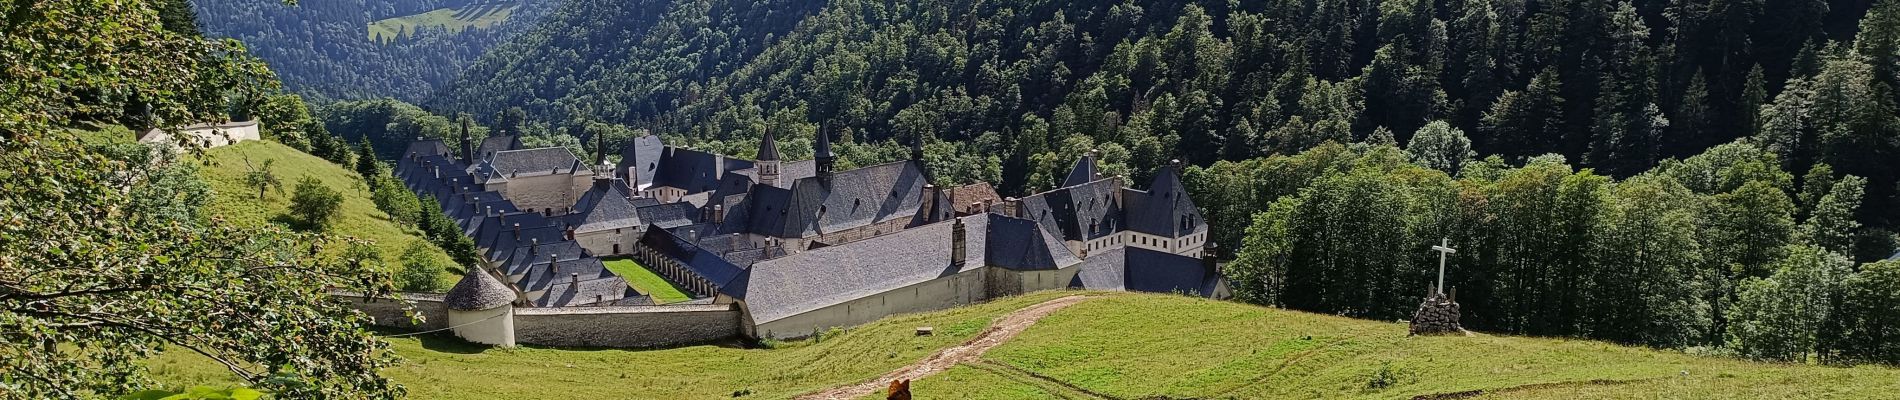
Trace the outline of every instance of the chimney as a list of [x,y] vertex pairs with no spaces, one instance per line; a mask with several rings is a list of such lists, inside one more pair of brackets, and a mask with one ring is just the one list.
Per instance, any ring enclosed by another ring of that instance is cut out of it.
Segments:
[[920,208],[922,209],[925,216],[925,221],[935,221],[942,217],[938,216],[937,206],[940,192],[936,185],[927,183],[923,186],[923,192],[926,195]]
[[520,237],[521,231],[519,222],[512,225],[514,237],[518,240]]
[[557,256],[550,254],[549,257],[548,267],[549,274],[557,273]]
[[712,223],[717,224],[723,223],[725,212],[723,209],[723,205],[718,204],[714,204],[711,209],[712,211]]
[[578,273],[570,273],[570,288],[573,290],[578,290]]
[[1007,197],[1004,201],[1003,208],[1003,214],[1022,219],[1020,199],[1013,197]]
[[538,255],[538,238],[531,238],[531,248],[530,250],[532,255]]
[[951,265],[960,269],[966,265],[967,252],[966,245],[966,227],[962,218],[956,218],[953,223],[951,235],[952,248],[951,249]]

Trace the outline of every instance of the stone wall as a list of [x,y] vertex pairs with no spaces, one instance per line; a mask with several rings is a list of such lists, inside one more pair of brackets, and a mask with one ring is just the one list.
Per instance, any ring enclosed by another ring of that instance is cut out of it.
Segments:
[[567,307],[561,308],[519,308],[515,310],[514,325],[517,343],[548,346],[648,348],[712,342],[740,336],[740,313],[730,305],[671,305],[657,306]]
[[378,298],[366,299],[356,292],[332,292],[333,296],[348,303],[354,308],[363,312],[373,319],[371,325],[376,326],[418,331],[441,329],[449,326],[441,294],[421,293],[402,293],[403,297],[414,304],[414,310],[422,315],[424,321],[420,324],[414,323],[405,313],[404,309],[409,304],[402,301]]

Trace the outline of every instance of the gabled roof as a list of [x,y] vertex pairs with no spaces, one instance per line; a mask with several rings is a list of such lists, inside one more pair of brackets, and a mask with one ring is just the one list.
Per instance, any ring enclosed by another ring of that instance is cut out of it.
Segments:
[[949,192],[950,200],[955,208],[962,211],[974,203],[984,203],[987,199],[988,203],[998,203],[1003,199],[988,182],[978,182],[952,188]]
[[964,225],[965,262],[959,267],[952,262],[955,221],[944,221],[858,241],[816,249],[757,262],[747,271],[745,303],[755,323],[764,323],[990,265],[1003,268],[1029,270],[1070,268],[1083,262],[1027,221],[988,213],[958,218]]
[[1069,174],[1062,184],[1063,187],[1073,186],[1082,184],[1097,180],[1098,178],[1097,168],[1093,152],[1085,154],[1077,160]]
[[1112,247],[1092,253],[1084,261],[1076,276],[1071,282],[1070,287],[1079,289],[1116,291],[1125,290],[1124,284],[1126,271],[1126,252],[1129,246],[1112,246]]
[[699,210],[690,203],[680,202],[654,205],[645,207],[640,207],[635,210],[640,221],[645,224],[665,229],[669,229],[694,224],[693,216]]
[[643,224],[641,216],[636,207],[629,198],[631,194],[625,190],[623,186],[602,181],[598,183],[582,196],[582,200],[577,202],[575,216],[570,223],[577,233],[599,231],[623,228],[637,227]]
[[491,157],[498,152],[522,149],[523,145],[518,136],[510,135],[504,135],[484,138],[477,148],[474,156],[480,159],[486,159]]
[[469,268],[462,277],[444,296],[444,304],[452,310],[473,311],[491,309],[509,304],[517,298],[515,292],[490,274],[479,268]]
[[652,185],[682,189],[688,194],[707,192],[716,189],[721,179],[727,171],[735,171],[754,167],[752,162],[701,151],[674,147],[666,147],[660,158],[657,172],[652,179]]
[[1022,218],[1036,221],[1044,229],[1064,240],[1085,241],[1103,237],[1119,231],[1123,228],[1124,209],[1114,195],[1120,188],[1120,180],[1108,178],[1062,188],[1029,196],[1021,199],[1020,213]]
[[508,252],[502,260],[498,269],[510,277],[517,277],[525,274],[530,267],[538,263],[546,263],[551,257],[558,261],[569,261],[589,257],[584,248],[574,241],[560,241],[552,243],[538,242],[535,238],[531,238],[528,245],[519,246]]
[[603,263],[598,258],[589,257],[580,259],[565,261],[557,261],[550,263],[545,261],[530,265],[516,284],[523,292],[534,292],[547,290],[555,284],[564,283],[570,283],[576,279],[583,281],[614,277],[612,273],[605,268]]
[[1127,258],[1124,285],[1124,290],[1163,293],[1181,293],[1206,297],[1212,295],[1214,287],[1218,280],[1218,275],[1210,271],[1201,259],[1139,248],[1130,248],[1126,250]]
[[495,182],[504,181],[517,175],[526,176],[554,174],[571,174],[581,169],[582,164],[569,149],[558,147],[533,149],[500,151],[494,153],[477,165],[473,173],[487,182]]
[[451,149],[440,139],[424,139],[411,142],[405,150],[399,157],[399,160],[405,160],[414,157],[448,157],[453,154]]
[[985,264],[992,266],[1015,270],[1051,270],[1077,264],[1083,261],[1067,249],[1058,238],[1038,227],[1036,222],[993,214],[980,214],[989,218],[988,223],[985,254]]
[[[586,305],[619,305],[620,300],[630,297],[644,297],[633,291],[624,279],[617,276],[603,278],[583,280],[577,284],[565,281],[549,286],[541,296],[532,301],[538,307],[562,307]],[[651,304],[651,300],[647,297],[644,304]]]
[[758,185],[748,199],[750,232],[779,237],[807,237],[885,222],[896,219],[914,219],[927,196],[922,189],[927,181],[914,161],[901,161],[840,172],[828,183],[815,177],[797,180],[788,192]]
[[1165,237],[1178,238],[1206,231],[1206,223],[1190,198],[1177,173],[1173,167],[1162,167],[1156,173],[1152,183],[1147,191],[1125,191],[1128,228],[1138,232]]
[[743,298],[755,324],[762,324],[860,298],[983,267],[989,216],[964,217],[967,261],[960,267],[953,265],[951,258],[953,224],[950,220],[841,245],[821,248],[755,263],[748,271],[747,292]]
[[616,177],[632,182],[636,189],[652,183],[665,147],[660,137],[652,135],[644,135],[630,141],[621,148],[621,159],[616,165]]

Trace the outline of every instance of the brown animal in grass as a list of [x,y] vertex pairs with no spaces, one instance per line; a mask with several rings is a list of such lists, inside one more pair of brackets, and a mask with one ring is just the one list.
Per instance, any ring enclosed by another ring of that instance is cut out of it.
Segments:
[[891,382],[888,391],[887,400],[911,400],[912,398],[909,385],[911,380],[896,380]]

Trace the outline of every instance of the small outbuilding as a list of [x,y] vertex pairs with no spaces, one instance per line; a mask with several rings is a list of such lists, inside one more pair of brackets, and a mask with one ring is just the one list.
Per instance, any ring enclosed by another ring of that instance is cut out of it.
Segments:
[[458,283],[445,294],[443,304],[447,309],[448,323],[455,335],[472,342],[508,347],[515,347],[513,316],[513,304],[517,297],[515,292],[483,268],[471,266]]

